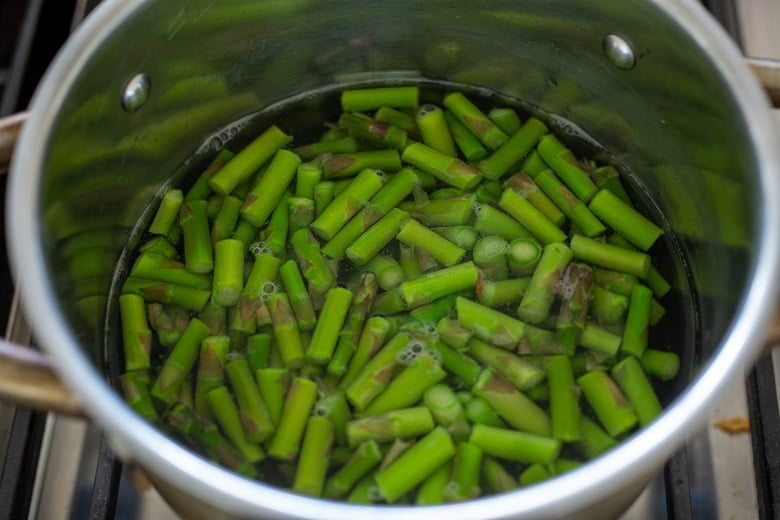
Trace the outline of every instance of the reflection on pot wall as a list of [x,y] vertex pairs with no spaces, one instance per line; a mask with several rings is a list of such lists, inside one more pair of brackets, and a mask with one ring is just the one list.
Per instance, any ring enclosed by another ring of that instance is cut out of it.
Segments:
[[[692,351],[696,319],[700,323],[704,362],[726,329],[744,283],[758,227],[753,201],[759,199],[745,121],[738,120],[733,99],[716,72],[696,58],[696,45],[672,22],[644,6],[618,1],[594,3],[533,1],[515,2],[418,1],[334,1],[323,4],[308,0],[206,2],[167,3],[151,15],[139,11],[116,31],[74,80],[58,113],[40,193],[44,243],[62,307],[99,364],[104,308],[114,266],[136,223],[181,165],[205,162],[215,149],[205,145],[205,155],[192,157],[204,139],[234,119],[290,96],[328,85],[421,78],[450,81],[492,90],[524,101],[530,109],[558,115],[567,121],[560,129],[573,135],[583,131],[613,154],[611,159],[625,167],[633,184],[647,192],[647,210],[663,213],[677,236],[699,295],[697,318],[688,312],[679,341]],[[633,70],[618,69],[602,52],[603,36],[616,32],[630,39],[638,60]],[[139,71],[149,74],[152,85],[147,103],[132,113],[121,109],[121,92],[126,82]],[[219,140],[235,150],[258,130],[249,124],[242,133]],[[681,300],[690,293],[686,277],[673,280]]]

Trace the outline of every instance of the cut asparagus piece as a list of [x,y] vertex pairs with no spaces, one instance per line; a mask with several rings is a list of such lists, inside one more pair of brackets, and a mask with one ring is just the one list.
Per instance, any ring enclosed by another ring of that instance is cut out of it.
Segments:
[[546,464],[554,461],[561,449],[561,442],[557,439],[521,431],[516,431],[503,428],[498,428],[477,423],[472,429],[469,441],[482,449],[485,454],[503,459],[531,464],[535,463]]
[[404,452],[399,458],[386,468],[376,474],[375,480],[382,496],[386,501],[392,503],[419,484],[442,464],[451,459],[455,454],[455,446],[450,437],[443,428],[437,427]]
[[268,446],[268,455],[278,460],[291,461],[297,457],[308,419],[316,399],[317,385],[314,381],[301,377],[295,377],[292,381],[284,403],[282,414],[277,428]]
[[210,178],[208,182],[210,188],[219,194],[226,195],[242,182],[250,177],[261,166],[274,155],[276,151],[292,141],[292,137],[286,134],[275,126],[271,126],[234,157]]

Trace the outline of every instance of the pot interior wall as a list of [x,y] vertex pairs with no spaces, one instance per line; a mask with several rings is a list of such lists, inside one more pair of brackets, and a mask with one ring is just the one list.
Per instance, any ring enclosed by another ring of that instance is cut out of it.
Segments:
[[[572,146],[584,145],[583,133],[602,145],[624,169],[649,212],[663,216],[669,229],[675,265],[659,266],[673,279],[675,290],[667,304],[674,321],[658,348],[673,348],[683,355],[689,375],[711,357],[735,314],[750,269],[761,223],[757,222],[758,180],[749,136],[725,82],[702,56],[702,50],[671,20],[647,3],[608,1],[596,3],[539,0],[471,2],[465,1],[382,1],[236,0],[228,2],[144,2],[102,42],[67,87],[67,97],[53,102],[58,115],[40,185],[41,238],[48,258],[55,295],[97,369],[104,370],[107,352],[117,353],[112,325],[104,336],[105,311],[114,270],[124,247],[135,245],[134,227],[154,209],[154,201],[176,172],[208,159],[215,138],[235,149],[252,137],[253,124],[228,126],[225,139],[214,133],[240,117],[294,95],[337,84],[383,82],[421,78],[450,81],[487,89],[523,101],[530,108],[546,114],[553,128],[570,136]],[[602,39],[613,32],[631,40],[638,59],[633,70],[618,69],[603,56]],[[121,93],[126,82],[139,71],[148,74],[152,82],[149,101],[135,113],[122,110]],[[664,396],[669,399],[687,383],[683,379]]]

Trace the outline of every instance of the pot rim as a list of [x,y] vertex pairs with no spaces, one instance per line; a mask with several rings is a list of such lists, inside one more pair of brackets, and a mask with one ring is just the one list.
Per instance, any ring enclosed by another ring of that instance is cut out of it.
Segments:
[[[144,5],[146,0],[109,0],[99,5],[60,51],[37,90],[12,163],[7,204],[7,229],[11,262],[21,292],[23,308],[28,315],[42,316],[31,325],[62,379],[73,390],[92,419],[105,430],[114,450],[124,459],[135,459],[147,470],[191,495],[241,517],[272,513],[274,517],[334,519],[390,518],[400,514],[409,519],[540,517],[557,518],[609,498],[612,488],[608,482],[634,482],[648,465],[660,465],[682,442],[685,434],[697,430],[728,379],[738,377],[756,360],[762,346],[763,332],[769,322],[776,297],[780,259],[780,205],[770,203],[767,194],[756,209],[763,225],[750,279],[735,320],[723,339],[718,353],[660,418],[608,453],[570,473],[527,489],[456,504],[420,508],[412,506],[362,506],[309,498],[249,480],[209,462],[167,437],[132,411],[87,358],[59,310],[49,280],[40,242],[30,238],[41,236],[38,215],[38,188],[47,140],[61,102],[87,60],[125,18]],[[735,45],[711,17],[695,2],[652,0],[653,4],[682,26],[706,53],[732,91],[754,144],[762,194],[780,193],[780,151],[776,129],[766,98]]]

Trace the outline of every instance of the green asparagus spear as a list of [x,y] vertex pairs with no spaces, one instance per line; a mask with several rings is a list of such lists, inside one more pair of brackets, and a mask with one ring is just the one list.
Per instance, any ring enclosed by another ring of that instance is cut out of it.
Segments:
[[555,204],[538,186],[531,177],[526,173],[521,171],[508,178],[505,182],[505,186],[513,190],[529,202],[556,226],[562,227],[566,220],[566,216]]
[[652,295],[652,291],[644,285],[636,284],[632,290],[621,346],[621,351],[626,354],[640,357],[646,348]]
[[317,321],[316,315],[311,298],[305,286],[298,264],[293,260],[287,260],[279,269],[279,274],[281,278],[300,329],[303,331],[308,331],[313,329]]
[[484,453],[498,458],[526,463],[538,463],[545,464],[554,461],[560,452],[561,444],[559,440],[548,437],[522,431],[518,431],[477,424],[473,427],[469,441],[482,449]]
[[506,189],[502,194],[498,202],[498,206],[519,222],[537,239],[544,244],[548,244],[556,242],[562,242],[566,239],[566,235],[538,209],[527,200],[512,189]]
[[537,146],[537,150],[542,159],[553,169],[558,176],[577,197],[585,202],[589,202],[599,189],[580,166],[574,154],[561,143],[554,135],[550,134],[542,138]]
[[351,112],[352,111],[357,112],[378,109],[384,106],[396,108],[417,108],[419,97],[419,89],[415,86],[404,86],[402,87],[385,87],[358,89],[344,90],[341,95],[341,107],[343,111]]
[[540,137],[547,133],[546,124],[531,116],[520,129],[512,134],[505,143],[497,149],[488,157],[477,164],[478,168],[487,179],[498,179],[507,173],[511,167],[523,159],[536,144]]
[[199,312],[205,307],[211,295],[210,290],[200,290],[180,285],[152,280],[132,277],[127,278],[123,286],[123,294],[133,294],[141,297],[146,301],[157,302],[176,307],[180,307],[189,310]]
[[412,309],[446,296],[476,287],[478,276],[478,270],[472,262],[466,262],[431,272],[417,278],[403,282],[399,287],[406,309]]
[[465,411],[467,419],[473,424],[481,424],[501,428],[507,428],[506,424],[499,416],[486,400],[480,397],[473,397],[465,403]]
[[408,168],[404,168],[399,171],[371,198],[363,209],[353,218],[326,244],[322,248],[323,253],[335,259],[342,259],[348,247],[381,218],[393,209],[406,197],[411,193],[418,181],[417,174]]
[[127,372],[120,376],[120,382],[125,399],[130,406],[140,415],[150,422],[157,421],[158,415],[149,392],[150,376],[148,370],[135,370],[137,371]]
[[346,389],[346,397],[357,410],[364,410],[375,397],[384,390],[392,377],[394,369],[399,364],[397,359],[403,349],[411,348],[412,340],[405,332],[399,332],[378,351],[364,366],[360,372]]
[[361,267],[363,271],[374,275],[377,283],[380,288],[384,290],[389,290],[395,288],[403,281],[404,277],[403,270],[400,265],[392,256],[386,255],[377,255]]
[[317,217],[312,224],[311,228],[317,236],[326,240],[332,239],[345,223],[361,209],[368,201],[383,186],[383,178],[379,170],[369,169],[363,169],[344,191],[338,194]]
[[631,206],[622,201],[618,196],[606,189],[600,189],[590,202],[588,207],[599,219],[612,228],[634,245],[645,251],[651,247],[664,231],[638,212]]
[[549,167],[543,160],[536,150],[532,150],[523,162],[521,167],[521,171],[534,178],[540,173],[549,169]]
[[419,132],[417,128],[414,116],[400,110],[398,110],[388,106],[381,106],[374,114],[374,119],[377,121],[391,124],[407,131],[410,136],[418,136]]
[[594,237],[603,233],[606,231],[606,227],[588,208],[586,204],[573,193],[555,176],[551,170],[545,170],[533,176],[533,180],[574,225],[575,223],[579,229],[588,237]]
[[378,444],[371,439],[360,444],[346,463],[327,480],[324,490],[324,496],[328,498],[340,498],[345,496],[361,478],[378,465],[382,456]]
[[458,351],[441,341],[434,341],[430,348],[436,353],[446,371],[456,376],[466,385],[470,386],[474,384],[481,370],[480,365],[471,357],[463,353]]
[[292,487],[293,491],[315,497],[321,496],[324,488],[330,453],[334,438],[334,430],[332,422],[327,417],[313,416],[308,419],[295,476]]
[[288,369],[293,369],[300,368],[303,364],[305,359],[304,350],[304,346],[301,337],[301,333],[294,315],[290,306],[289,299],[285,293],[275,293],[267,301],[273,324],[273,329],[275,340],[281,355],[282,361]]
[[451,461],[447,461],[442,464],[426,477],[418,487],[415,502],[418,505],[437,505],[445,502],[445,489],[450,480],[451,468]]
[[676,353],[647,348],[643,353],[639,360],[642,367],[647,374],[664,381],[668,381],[676,377],[679,372],[680,366],[680,361],[679,357]]
[[239,302],[244,281],[244,244],[238,240],[232,239],[225,239],[214,244],[214,266],[212,296],[214,302],[225,307],[233,306]]
[[611,370],[612,377],[631,403],[636,413],[640,426],[646,426],[661,414],[662,407],[656,394],[646,376],[637,358],[629,356],[617,363]]
[[558,291],[561,296],[560,308],[556,323],[556,334],[559,342],[569,353],[573,354],[584,330],[589,312],[590,302],[592,298],[592,270],[589,266],[576,262],[572,262],[567,267],[558,283]]
[[365,414],[375,414],[408,407],[421,400],[426,390],[446,377],[446,372],[442,369],[439,361],[424,349],[417,353],[410,349],[412,354],[405,358],[403,352],[399,354],[399,359],[402,363],[407,365],[388,385],[380,394],[375,397],[365,409]]
[[364,273],[360,277],[350,308],[342,329],[339,334],[339,339],[333,356],[327,367],[327,373],[337,378],[345,375],[352,356],[357,352],[361,333],[364,329],[364,324],[372,307],[378,289],[376,277],[370,273]]
[[444,116],[453,139],[457,147],[468,162],[478,161],[487,156],[487,151],[475,134],[464,125],[458,119],[451,111],[446,110]]
[[184,243],[184,257],[186,269],[194,273],[210,273],[213,268],[213,248],[211,240],[208,219],[206,212],[207,202],[197,200],[183,203],[180,209],[179,217]]
[[494,308],[498,308],[510,304],[518,304],[522,298],[530,282],[530,277],[518,278],[512,278],[504,280],[493,281],[480,277],[477,287],[477,294],[479,302],[483,305]]
[[437,324],[436,332],[442,341],[457,351],[463,351],[467,349],[467,344],[473,335],[471,331],[465,327],[456,319],[444,317]]
[[449,156],[421,143],[412,143],[405,148],[401,156],[401,160],[432,175],[439,180],[460,190],[471,190],[482,181],[482,176],[478,170],[455,157]]
[[473,194],[455,195],[450,194],[450,196],[438,198],[430,197],[427,202],[421,203],[410,201],[399,204],[399,208],[410,213],[416,219],[429,227],[463,225],[471,219],[476,198]]
[[328,291],[322,310],[313,333],[310,346],[306,353],[306,358],[309,362],[319,365],[328,365],[338,341],[339,333],[346,317],[353,297],[353,292],[341,287],[334,287]]
[[267,439],[273,432],[274,426],[264,400],[260,392],[254,376],[245,357],[238,356],[226,361],[225,370],[236,398],[243,428],[247,439],[252,442],[261,442]]
[[483,370],[472,390],[475,395],[484,399],[507,423],[520,430],[542,436],[551,436],[551,424],[547,413],[516,389],[512,383],[491,367]]
[[465,256],[466,251],[434,232],[417,221],[413,219],[408,219],[401,224],[397,237],[401,241],[408,245],[412,246],[419,250],[425,251],[432,255],[438,262],[448,267],[456,264]]
[[509,274],[507,259],[508,242],[500,236],[496,235],[485,235],[478,239],[472,252],[472,256],[474,263],[480,268],[480,278],[484,278],[491,281],[499,281],[507,279]]
[[272,126],[259,136],[234,157],[210,178],[208,183],[212,190],[223,195],[229,194],[236,186],[249,177],[281,148],[292,141],[292,137],[286,134],[276,126]]
[[348,134],[370,145],[374,146],[395,148],[402,151],[406,144],[406,130],[393,125],[372,119],[364,114],[357,114],[343,113],[339,118],[338,123],[339,127],[345,129]]
[[137,249],[142,256],[144,253],[157,254],[169,259],[174,259],[179,255],[176,249],[164,236],[156,236],[143,244]]
[[168,189],[163,196],[154,218],[149,227],[149,232],[156,235],[167,235],[171,227],[175,222],[178,216],[179,210],[184,200],[184,196],[181,190],[177,189]]
[[469,251],[473,249],[479,237],[479,235],[472,226],[457,225],[455,226],[443,226],[430,228],[435,232],[464,250]]
[[282,257],[284,253],[291,224],[290,223],[290,201],[291,197],[289,192],[284,192],[269,217],[268,224],[265,230],[265,244],[272,254],[278,257]]
[[432,414],[427,407],[420,406],[400,409],[353,420],[347,423],[346,428],[347,435],[350,446],[356,446],[366,441],[373,440],[380,443],[399,438],[411,438],[431,431],[435,426]]
[[394,462],[389,466],[376,474],[375,479],[382,497],[390,503],[394,502],[421,482],[442,464],[452,458],[455,454],[456,449],[451,439],[444,429],[437,427],[407,450]]
[[272,213],[274,208],[283,197],[294,177],[301,160],[297,155],[289,151],[283,149],[276,152],[267,169],[245,199],[240,213],[243,218],[255,226],[262,226]]
[[199,200],[205,200],[211,192],[211,188],[209,185],[209,180],[229,161],[234,157],[234,153],[227,149],[221,149],[209,165],[201,174],[189,190],[184,197],[184,201]]
[[456,300],[456,310],[458,319],[462,326],[472,331],[475,336],[494,345],[511,350],[516,348],[526,334],[528,326],[523,322],[517,320],[501,312],[479,304],[459,296]]
[[301,271],[309,286],[309,294],[315,309],[320,308],[326,293],[335,283],[335,277],[323,257],[319,243],[313,235],[306,229],[301,229],[292,234],[290,241]]
[[487,115],[502,131],[508,135],[512,135],[521,128],[522,124],[515,110],[507,107],[497,107],[490,110]]
[[443,103],[458,119],[462,123],[478,137],[482,143],[490,149],[494,150],[500,147],[510,138],[498,127],[480,110],[460,92],[454,92],[447,95],[443,98]]
[[454,141],[444,116],[444,112],[440,107],[430,104],[425,104],[419,107],[416,116],[416,124],[422,137],[422,142],[426,145],[446,155],[453,157],[457,157]]
[[165,404],[170,404],[178,394],[181,384],[189,375],[197,360],[200,348],[201,341],[210,334],[209,328],[201,321],[196,318],[191,320],[189,325],[166,359],[157,377],[151,390],[151,395]]
[[499,235],[506,240],[511,241],[520,238],[533,238],[530,232],[523,227],[518,221],[505,213],[487,204],[478,203],[472,206],[474,214],[474,229],[483,234]]
[[574,375],[569,355],[556,355],[550,357],[546,364],[546,372],[550,398],[550,412],[553,438],[566,442],[572,442],[580,439],[580,419],[579,390],[575,384]]
[[458,442],[452,468],[451,480],[445,489],[445,497],[454,502],[467,500],[477,498],[481,493],[480,483],[479,483],[483,457],[483,450],[475,444],[468,442]]
[[488,490],[493,493],[502,493],[517,489],[517,483],[515,479],[501,464],[501,463],[492,457],[484,456],[482,464],[482,479],[486,482]]
[[391,330],[391,326],[389,321],[382,317],[376,316],[372,316],[367,319],[359,338],[355,352],[350,359],[346,372],[342,378],[341,383],[344,387],[349,387],[372,357],[382,346],[385,340],[389,335]]
[[423,402],[431,412],[437,424],[445,428],[454,440],[464,440],[468,435],[470,431],[470,427],[467,421],[463,405],[454,392],[450,387],[444,384],[437,384],[428,388],[423,395]]
[[485,366],[490,367],[502,375],[520,390],[526,390],[535,386],[545,379],[545,374],[543,370],[520,357],[502,348],[496,347],[473,337],[468,344],[468,353]]
[[375,256],[392,240],[396,237],[403,222],[408,219],[409,215],[408,213],[397,208],[394,208],[381,218],[352,243],[346,250],[346,255],[350,262],[359,266],[363,265],[369,261]]
[[317,384],[313,381],[300,377],[295,377],[292,381],[286,396],[282,413],[279,423],[268,446],[268,454],[276,460],[291,461],[297,457],[308,419],[316,400]]
[[580,440],[574,444],[577,448],[586,458],[591,459],[600,455],[617,445],[617,441],[609,435],[595,422],[589,418],[584,414],[580,414]]
[[208,392],[209,405],[215,417],[217,422],[227,437],[236,447],[242,455],[245,458],[250,462],[255,463],[264,459],[266,455],[263,449],[258,445],[248,440],[245,435],[242,426],[238,408],[227,387],[223,385],[215,388]]
[[194,398],[195,410],[207,417],[212,417],[208,396],[209,391],[225,384],[224,368],[230,345],[230,339],[226,336],[208,336],[201,341],[196,380],[195,394]]
[[644,253],[627,249],[598,241],[581,235],[575,234],[571,239],[570,244],[571,250],[576,258],[597,266],[645,278],[649,272],[651,265],[650,257]]
[[582,391],[585,398],[610,436],[617,437],[630,430],[638,422],[634,409],[628,400],[608,374],[602,371],[595,370],[578,377],[577,382]]
[[265,404],[274,427],[278,427],[281,418],[285,397],[290,384],[290,371],[285,368],[267,367],[269,368],[260,368],[255,370],[255,377],[262,397]]
[[124,294],[119,297],[120,312],[122,327],[122,334],[124,349],[125,371],[129,372],[147,369],[151,367],[150,360],[152,333],[147,322],[143,298],[135,294]]

